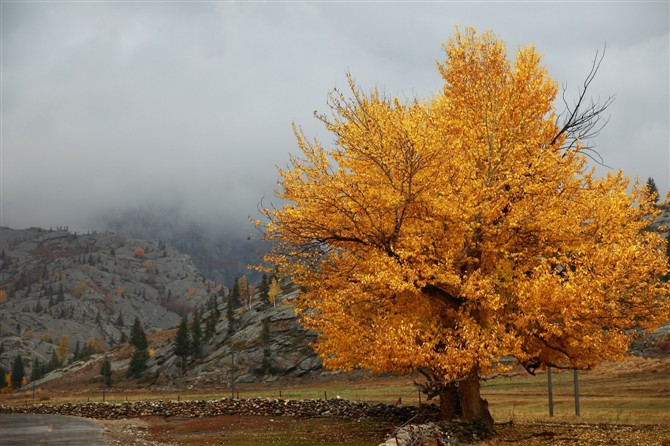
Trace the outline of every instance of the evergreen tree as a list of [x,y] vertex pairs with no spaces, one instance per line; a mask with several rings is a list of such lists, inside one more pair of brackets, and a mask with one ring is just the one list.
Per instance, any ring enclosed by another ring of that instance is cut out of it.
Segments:
[[79,340],[77,340],[75,346],[75,348],[73,354],[73,361],[80,359],[81,353],[81,349]]
[[100,372],[102,376],[103,380],[103,385],[107,387],[111,387],[112,381],[112,369],[110,361],[109,362],[108,358],[106,354],[102,363]]
[[34,359],[31,372],[31,382],[33,382],[37,380],[42,378],[44,375],[44,366],[38,359]]
[[11,384],[13,389],[18,389],[22,386],[25,375],[25,371],[23,361],[21,356],[17,355],[13,363],[11,373]]
[[659,191],[656,184],[654,179],[651,177],[649,177],[646,184],[647,188],[649,194],[654,196],[654,203],[658,204],[659,198]]
[[227,306],[227,311],[228,329],[228,333],[229,335],[233,333],[234,331],[234,322],[235,324],[234,315],[234,304],[232,294],[228,297]]
[[51,371],[57,369],[61,364],[55,349],[54,349],[49,363],[48,370]]
[[264,273],[262,276],[261,281],[258,287],[259,291],[259,296],[261,300],[264,304],[269,305],[270,303],[268,294],[270,287],[270,283],[269,283],[267,275]]
[[119,342],[119,343],[123,344],[128,342],[128,339],[126,333],[123,331],[121,331],[121,336]]
[[127,373],[127,377],[138,377],[145,371],[147,367],[146,363],[149,357],[149,352],[145,349],[135,349],[130,362]]
[[272,366],[271,357],[270,342],[269,317],[263,320],[261,335],[261,342],[264,347],[263,350],[263,358],[262,365],[264,374],[272,373]]
[[136,316],[133,325],[131,329],[129,342],[135,349],[128,368],[127,377],[138,377],[147,369],[146,362],[150,356],[147,350],[148,346],[148,342],[144,331],[138,318]]
[[145,350],[148,348],[148,344],[146,336],[144,331],[138,318],[136,316],[133,325],[131,329],[129,342],[138,350]]
[[3,367],[1,365],[0,368],[0,389],[5,387],[6,383],[6,373]]
[[240,287],[239,278],[236,278],[232,290],[230,297],[229,295],[229,300],[232,300],[232,304],[234,308],[238,308],[241,304],[240,293]]
[[216,311],[213,310],[209,312],[208,316],[205,322],[205,328],[204,333],[205,339],[211,339],[215,333],[216,329],[216,324],[218,320],[218,317],[216,317]]
[[203,339],[203,334],[201,324],[201,316],[200,312],[198,308],[196,308],[191,326],[191,355],[199,359],[202,355]]
[[172,347],[174,354],[180,358],[182,373],[185,371],[187,359],[191,352],[191,342],[189,333],[187,317],[184,316],[178,328]]

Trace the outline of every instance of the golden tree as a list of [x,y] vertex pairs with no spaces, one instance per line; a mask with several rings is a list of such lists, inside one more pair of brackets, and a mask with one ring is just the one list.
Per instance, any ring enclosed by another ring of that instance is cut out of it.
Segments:
[[277,299],[281,293],[282,292],[281,287],[277,279],[273,278],[269,286],[268,297],[269,301],[272,303],[273,307],[276,307],[276,303]]
[[513,356],[531,373],[540,366],[587,369],[604,360],[623,358],[635,328],[651,329],[669,319],[668,286],[657,279],[667,271],[663,238],[644,229],[657,212],[644,187],[630,184],[621,172],[597,179],[587,165],[586,149],[578,139],[598,115],[598,107],[574,114],[560,127],[553,105],[558,91],[532,47],[520,49],[510,62],[504,44],[491,33],[478,34],[470,28],[458,33],[444,46],[447,61],[437,65],[444,82],[443,91],[425,100],[388,98],[376,90],[364,94],[350,78],[351,98],[335,90],[329,99],[332,115],[319,117],[336,138],[335,148],[326,148],[295,130],[302,156],[292,158],[289,167],[281,170],[277,195],[285,205],[263,210],[269,221],[262,231],[273,248],[266,258],[304,289],[294,303],[303,323],[319,334],[315,348],[327,367],[343,369],[365,368],[375,372],[421,372],[427,379],[425,390],[440,397],[441,416],[492,422],[485,400],[480,397],[480,378],[500,367],[501,357]]

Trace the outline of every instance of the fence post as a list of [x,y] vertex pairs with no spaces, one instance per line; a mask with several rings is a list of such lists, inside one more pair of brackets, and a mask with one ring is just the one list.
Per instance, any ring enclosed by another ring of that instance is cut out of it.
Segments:
[[579,389],[578,374],[578,373],[577,369],[574,369],[574,387],[575,409],[575,415],[579,417],[580,415]]
[[554,416],[553,399],[552,376],[552,370],[551,366],[548,366],[547,370],[548,384],[548,389],[549,411],[549,416],[552,417]]

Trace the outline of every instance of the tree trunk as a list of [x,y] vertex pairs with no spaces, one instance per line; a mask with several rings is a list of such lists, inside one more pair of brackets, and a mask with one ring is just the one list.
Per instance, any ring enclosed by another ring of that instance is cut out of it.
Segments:
[[492,426],[494,421],[488,409],[488,402],[480,397],[480,386],[479,377],[471,375],[469,379],[459,382],[460,397],[460,401],[463,413],[463,418],[469,421],[478,421],[490,426]]
[[440,420],[451,420],[460,416],[461,414],[461,409],[459,403],[459,399],[458,390],[455,383],[451,383],[444,386],[439,393],[440,403]]

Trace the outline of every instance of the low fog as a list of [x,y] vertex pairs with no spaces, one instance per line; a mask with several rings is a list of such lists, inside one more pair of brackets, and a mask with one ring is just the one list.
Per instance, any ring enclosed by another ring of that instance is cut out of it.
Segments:
[[254,233],[247,217],[256,217],[259,202],[272,203],[277,176],[276,165],[283,166],[297,150],[290,123],[300,123],[307,133],[330,145],[332,139],[312,116],[314,111],[325,112],[327,94],[334,86],[345,86],[345,74],[349,71],[364,89],[378,86],[399,97],[427,96],[442,85],[434,62],[444,57],[440,45],[452,35],[456,24],[492,30],[506,42],[511,53],[520,45],[535,44],[555,81],[567,87],[567,98],[575,98],[598,50],[607,52],[589,93],[596,98],[617,97],[607,112],[610,122],[595,143],[606,164],[644,182],[652,176],[663,195],[669,188],[669,3],[662,3],[265,3],[88,3],[70,2],[2,3],[2,103],[0,225],[14,227],[66,225],[77,232],[105,228],[108,220],[131,210],[170,210],[172,218],[196,223],[212,232]]

